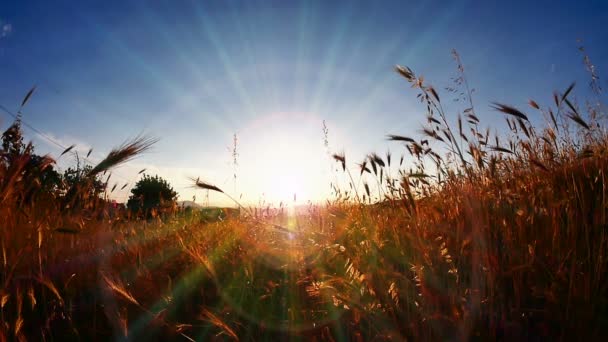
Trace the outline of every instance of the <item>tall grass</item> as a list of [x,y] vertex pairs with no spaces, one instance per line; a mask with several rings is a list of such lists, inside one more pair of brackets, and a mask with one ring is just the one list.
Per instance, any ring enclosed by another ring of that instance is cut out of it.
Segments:
[[[281,338],[328,340],[600,339],[607,336],[608,307],[606,234],[608,207],[605,172],[608,168],[608,138],[602,118],[605,113],[601,104],[581,106],[572,99],[578,88],[572,85],[552,95],[549,108],[531,99],[527,110],[497,102],[483,115],[474,101],[460,56],[454,52],[458,75],[447,96],[460,96],[467,107],[451,116],[442,94],[406,66],[395,69],[416,92],[428,119],[419,136],[389,135],[387,140],[403,145],[404,157],[371,153],[356,166],[343,154],[332,155],[353,186],[336,189],[339,196],[322,206],[312,205],[294,219],[280,210],[261,209],[211,222],[201,214],[178,213],[164,220],[132,221],[119,215],[111,215],[99,201],[88,210],[67,210],[58,197],[40,195],[28,203],[18,200],[32,185],[21,177],[26,156],[0,168],[0,231],[2,254],[0,305],[1,339],[178,339],[187,340],[232,339],[253,340]],[[150,139],[137,139],[117,149],[91,171],[101,172],[151,147]],[[509,130],[497,136],[479,118],[489,115],[503,115]],[[547,126],[537,128],[531,124],[529,110],[546,117]],[[196,179],[194,185],[203,190],[223,193],[222,189]],[[81,197],[80,201],[98,201]]]

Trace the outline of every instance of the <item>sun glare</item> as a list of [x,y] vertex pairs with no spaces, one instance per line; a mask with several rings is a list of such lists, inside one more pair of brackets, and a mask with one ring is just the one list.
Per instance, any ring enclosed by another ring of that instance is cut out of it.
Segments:
[[241,140],[242,146],[240,154],[242,158],[241,164],[243,169],[252,170],[252,174],[244,175],[243,188],[248,188],[248,193],[257,194],[266,201],[276,205],[282,203],[288,205],[295,203],[302,204],[309,200],[314,201],[319,199],[327,188],[327,169],[322,164],[328,165],[322,142],[321,120],[310,115],[287,113],[269,115],[253,123],[243,131]]
[[297,201],[297,197],[306,198],[305,188],[303,185],[303,175],[294,174],[294,170],[286,168],[275,173],[275,184],[269,189],[269,193],[276,197],[280,198],[284,201]]

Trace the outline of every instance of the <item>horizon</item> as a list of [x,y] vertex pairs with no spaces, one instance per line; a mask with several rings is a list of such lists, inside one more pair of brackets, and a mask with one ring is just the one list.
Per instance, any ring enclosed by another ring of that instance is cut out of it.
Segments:
[[[578,47],[582,45],[599,70],[606,70],[608,29],[601,23],[608,13],[608,4],[600,1],[561,4],[516,2],[501,4],[446,2],[426,2],[409,7],[386,1],[381,7],[363,3],[285,2],[220,2],[208,1],[171,6],[163,3],[111,2],[102,6],[80,3],[74,7],[67,2],[5,5],[0,15],[0,105],[15,114],[25,94],[35,85],[37,89],[23,111],[23,120],[45,136],[24,126],[26,139],[34,142],[37,153],[58,157],[63,148],[76,144],[75,150],[84,155],[92,147],[91,161],[98,161],[112,148],[140,133],[160,138],[154,149],[112,172],[114,180],[130,186],[110,197],[124,203],[143,168],[168,180],[183,201],[196,197],[196,203],[203,203],[205,192],[194,190],[188,177],[200,177],[218,186],[248,205],[289,203],[296,193],[297,205],[322,202],[331,196],[330,183],[347,183],[330,154],[345,152],[350,169],[370,152],[402,154],[403,146],[385,140],[387,134],[418,136],[423,121],[420,115],[423,109],[393,66],[408,66],[436,87],[447,100],[452,98],[443,88],[451,85],[448,76],[458,72],[451,55],[452,48],[460,53],[481,121],[490,127],[505,127],[503,116],[488,107],[493,100],[525,109],[530,98],[544,104],[554,90],[562,90],[575,81],[579,92],[588,92],[588,79]],[[209,205],[224,206],[233,204],[217,194],[210,194]],[[8,111],[0,110],[0,128],[4,130],[13,121]],[[74,156],[63,155],[57,162],[61,169],[74,164]],[[232,151],[234,134],[238,138],[236,180]],[[448,103],[451,113],[467,108],[458,103]],[[324,123],[328,130],[326,147],[323,132]],[[535,114],[531,119],[536,124],[543,119]],[[434,12],[431,19],[420,14]]]

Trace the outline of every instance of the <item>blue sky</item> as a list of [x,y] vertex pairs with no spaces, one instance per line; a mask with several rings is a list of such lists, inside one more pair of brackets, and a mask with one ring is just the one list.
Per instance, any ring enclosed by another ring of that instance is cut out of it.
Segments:
[[[9,1],[0,6],[0,104],[15,111],[27,91],[35,84],[39,88],[24,111],[24,120],[65,146],[76,143],[82,151],[94,147],[93,160],[98,160],[112,147],[142,132],[161,138],[154,150],[115,172],[116,181],[133,183],[142,167],[169,179],[184,200],[193,196],[186,176],[199,176],[231,191],[235,190],[229,147],[234,133],[239,137],[236,193],[249,202],[285,200],[291,192],[300,192],[302,200],[323,198],[333,176],[323,143],[322,120],[327,121],[331,151],[345,151],[350,162],[358,162],[370,151],[401,153],[400,146],[384,141],[386,133],[414,135],[424,120],[423,107],[416,103],[415,94],[392,69],[395,64],[408,65],[440,89],[448,85],[456,70],[449,51],[454,48],[461,53],[482,121],[491,126],[503,127],[502,116],[488,107],[492,100],[524,107],[530,97],[547,104],[553,90],[565,88],[574,80],[583,94],[588,82],[576,39],[581,39],[601,75],[608,65],[608,1],[301,1],[158,1]],[[25,134],[36,143],[38,152],[58,155],[59,149],[28,130]],[[12,118],[0,111],[0,125],[5,128]],[[212,195],[211,204],[223,204],[222,199]],[[64,157],[58,164],[67,166],[72,160]],[[128,191],[115,196],[124,200]]]

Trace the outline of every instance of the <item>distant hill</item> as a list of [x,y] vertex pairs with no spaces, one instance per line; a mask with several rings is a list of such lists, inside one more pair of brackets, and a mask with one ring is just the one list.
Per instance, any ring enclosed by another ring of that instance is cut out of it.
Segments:
[[203,206],[192,201],[184,200],[186,201],[178,201],[177,203],[179,207],[194,208],[199,209],[203,208]]

